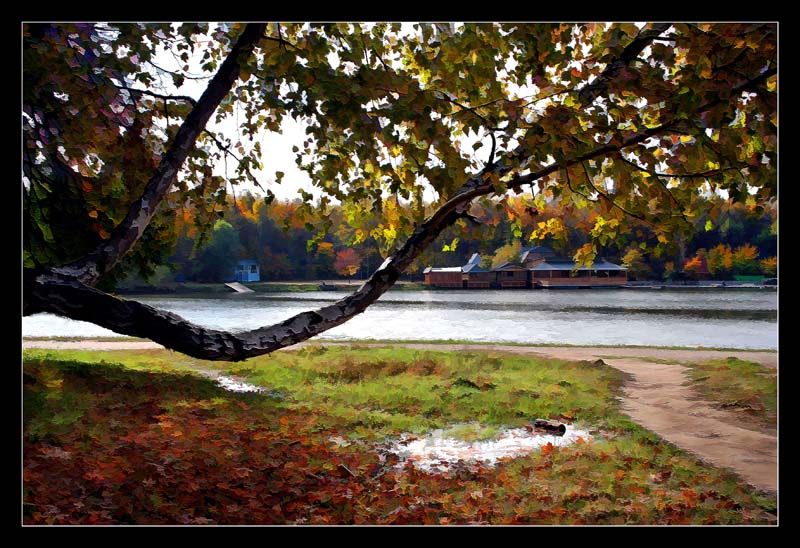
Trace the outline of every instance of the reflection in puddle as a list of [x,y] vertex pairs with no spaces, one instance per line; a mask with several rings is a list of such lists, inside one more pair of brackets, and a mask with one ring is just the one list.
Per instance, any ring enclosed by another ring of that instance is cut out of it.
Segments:
[[557,447],[569,445],[581,438],[585,441],[591,441],[592,435],[586,430],[577,429],[567,424],[564,436],[556,436],[529,431],[525,428],[519,428],[504,430],[491,440],[468,442],[444,436],[445,430],[438,430],[423,438],[405,436],[391,445],[389,451],[400,457],[400,466],[404,465],[409,460],[415,467],[427,472],[445,472],[453,465],[459,462],[480,462],[491,466],[501,459],[523,456],[549,443]]
[[265,388],[238,380],[232,377],[224,376],[221,375],[216,377],[217,385],[226,390],[234,392],[247,393],[265,393],[266,389]]
[[267,389],[263,387],[242,381],[234,377],[216,374],[218,373],[206,370],[196,369],[194,370],[207,378],[214,380],[219,387],[228,391],[240,393],[254,393],[272,395],[277,395],[272,393],[268,393]]

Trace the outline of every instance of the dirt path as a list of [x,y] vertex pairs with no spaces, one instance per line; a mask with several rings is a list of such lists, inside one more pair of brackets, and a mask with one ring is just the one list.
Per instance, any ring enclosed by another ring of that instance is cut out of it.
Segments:
[[[697,350],[677,350],[653,348],[631,348],[531,347],[507,345],[481,345],[408,343],[402,346],[423,350],[472,351],[500,351],[518,354],[545,356],[568,360],[594,360],[601,358],[609,365],[630,375],[630,380],[624,386],[625,397],[622,401],[622,406],[635,422],[656,433],[666,440],[716,466],[730,469],[738,474],[748,483],[762,490],[777,492],[777,439],[774,435],[746,428],[734,413],[715,409],[712,403],[702,400],[688,385],[687,368],[676,363],[655,363],[641,358],[692,362],[732,356],[760,363],[766,367],[777,368],[777,353],[739,350],[723,351]],[[162,348],[149,341],[86,341],[24,341],[24,347],[33,348],[102,350]],[[358,343],[359,346],[386,346],[388,343]],[[333,345],[347,345],[351,343],[321,343]]]

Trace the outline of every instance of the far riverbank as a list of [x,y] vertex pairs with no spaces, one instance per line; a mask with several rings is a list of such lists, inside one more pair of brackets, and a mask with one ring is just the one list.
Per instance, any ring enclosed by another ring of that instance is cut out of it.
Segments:
[[[352,292],[359,288],[364,280],[313,280],[309,281],[294,281],[246,282],[245,286],[257,293],[298,293],[324,291]],[[730,281],[700,281],[668,282],[655,280],[629,281],[627,286],[612,289],[632,290],[695,289],[736,290],[754,290],[777,291],[777,285],[765,285],[752,282]],[[115,292],[121,295],[191,294],[224,294],[234,292],[223,283],[208,283],[187,282],[163,286],[142,286],[118,288]],[[412,291],[417,290],[440,291],[447,292],[451,289],[429,287],[422,283],[409,281],[397,281],[390,290]],[[507,291],[531,291],[531,289],[512,288]],[[483,289],[469,289],[478,293]],[[570,288],[569,292],[581,289]]]

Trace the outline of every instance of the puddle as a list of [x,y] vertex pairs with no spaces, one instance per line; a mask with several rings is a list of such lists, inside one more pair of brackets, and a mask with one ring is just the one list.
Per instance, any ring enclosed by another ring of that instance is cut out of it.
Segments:
[[240,393],[253,393],[262,394],[275,397],[281,397],[278,393],[268,391],[266,388],[257,385],[245,382],[235,377],[218,374],[212,371],[197,370],[202,376],[214,380],[219,387],[228,391]]
[[460,462],[480,462],[490,466],[494,465],[501,459],[523,456],[550,443],[556,447],[566,446],[576,442],[580,438],[589,441],[594,437],[586,430],[578,430],[567,424],[564,436],[557,436],[532,432],[524,428],[506,429],[493,438],[483,441],[466,442],[455,438],[443,436],[446,430],[437,430],[422,439],[407,435],[389,446],[389,451],[401,458],[400,467],[408,460],[417,468],[429,472],[445,472],[453,465]]
[[215,378],[217,385],[224,389],[232,392],[247,393],[266,393],[267,391],[265,388],[249,383],[241,381],[233,377],[220,375]]

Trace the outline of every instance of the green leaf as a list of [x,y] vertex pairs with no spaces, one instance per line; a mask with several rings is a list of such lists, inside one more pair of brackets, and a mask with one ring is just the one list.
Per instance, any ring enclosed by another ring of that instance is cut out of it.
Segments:
[[23,250],[23,264],[24,268],[34,268],[35,266],[32,256],[28,250],[24,249]]

